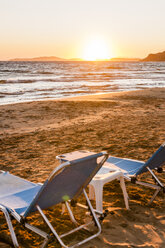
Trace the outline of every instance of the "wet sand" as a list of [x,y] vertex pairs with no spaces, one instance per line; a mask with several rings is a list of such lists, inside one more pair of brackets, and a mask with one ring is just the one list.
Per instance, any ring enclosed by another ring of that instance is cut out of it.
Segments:
[[[147,160],[152,154],[165,140],[165,88],[156,88],[130,92],[114,93],[71,98],[53,101],[44,101],[0,106],[0,170],[5,170],[34,182],[43,182],[58,163],[56,159],[56,155],[80,149],[94,151],[98,152],[103,150],[114,156],[126,157],[141,160]],[[154,202],[149,207],[148,203],[153,193],[153,190],[137,186],[127,182],[127,188],[130,199],[130,211],[125,210],[123,198],[121,190],[117,181],[113,181],[105,186],[104,191],[104,209],[109,209],[110,213],[104,220],[102,224],[102,234],[97,238],[84,245],[83,247],[92,248],[97,247],[155,247],[165,248],[165,203],[163,193],[159,194]],[[38,236],[26,231],[14,222],[19,243],[21,247],[39,247],[41,240]],[[59,206],[55,211],[51,210],[46,212],[53,223],[57,222],[59,231],[67,230],[70,222],[68,216],[64,215],[65,222],[60,222],[59,217],[61,210]],[[10,242],[9,233],[2,214],[0,216],[0,247],[10,247],[3,242]],[[39,226],[45,230],[44,224],[36,218],[33,221],[31,217],[29,219],[31,223]],[[54,241],[47,246],[49,247],[60,247],[58,243]],[[149,181],[151,180],[150,175],[144,174],[143,179]],[[159,173],[159,177],[165,184],[165,176]],[[85,234],[80,233],[78,236],[73,235],[75,240]],[[79,218],[79,211],[75,217]]]

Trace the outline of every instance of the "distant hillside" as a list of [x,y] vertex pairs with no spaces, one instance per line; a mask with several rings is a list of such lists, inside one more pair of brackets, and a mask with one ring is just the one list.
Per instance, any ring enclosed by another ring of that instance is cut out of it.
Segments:
[[83,61],[83,59],[77,58],[74,58],[70,59],[66,59],[69,61]]
[[163,52],[154,54],[150,54],[145,58],[141,61],[165,61],[165,51]]
[[[12,61],[29,61],[34,62],[32,61],[37,62],[37,61],[40,62],[46,62],[61,61],[84,61],[83,59],[77,58],[66,59],[57,57],[55,56],[44,56],[42,57],[26,58],[16,58],[9,60]],[[141,59],[137,58],[110,58],[112,59],[107,59],[103,61],[120,61],[118,62],[127,61],[138,61]],[[102,61],[101,59],[100,61]]]
[[74,61],[72,62],[77,61],[84,61],[84,60],[80,58],[76,58],[66,59],[53,56],[46,56],[42,57],[28,58],[18,58],[10,59],[10,61],[29,61],[34,62],[32,61],[38,62],[36,61],[41,62],[45,62],[60,61]]
[[122,61],[120,62],[125,61],[138,61],[141,59],[137,58],[111,58],[110,61],[120,61],[118,62]]
[[28,58],[18,58],[12,59],[9,61],[66,61],[66,59],[61,58],[53,56],[48,56],[50,57],[42,57]]

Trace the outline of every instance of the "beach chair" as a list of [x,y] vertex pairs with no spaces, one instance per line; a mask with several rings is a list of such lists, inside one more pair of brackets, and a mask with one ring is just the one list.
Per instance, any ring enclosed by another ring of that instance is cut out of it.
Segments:
[[[112,171],[119,170],[123,172],[125,178],[133,183],[134,183],[148,187],[155,189],[155,192],[153,196],[150,201],[151,204],[152,202],[160,191],[163,191],[165,194],[165,187],[160,181],[153,171],[154,170],[155,170],[160,173],[164,171],[163,170],[162,166],[165,165],[165,143],[163,143],[147,162],[140,161],[126,158],[122,158],[111,156],[107,159],[106,166],[108,166]],[[155,182],[155,184],[139,181],[138,176],[147,171],[151,174]]]
[[[63,163],[54,170],[43,185],[28,181],[4,171],[0,171],[0,209],[4,214],[11,236],[14,247],[19,247],[16,235],[15,234],[11,219],[12,216],[24,227],[32,231],[41,236],[44,240],[41,247],[45,247],[50,241],[52,238],[56,238],[62,247],[73,247],[78,246],[98,236],[101,231],[101,227],[85,190],[87,186],[109,156],[104,152],[87,156],[83,158]],[[85,197],[87,206],[92,218],[92,222],[81,225],[64,234],[59,235],[46,216],[43,210],[56,205],[59,203],[65,203],[67,209],[71,220],[73,222],[77,225],[77,223],[70,206],[70,201],[79,197],[82,192]],[[97,226],[97,231],[95,234],[91,233],[89,237],[85,238],[73,245],[69,246],[65,244],[62,239],[68,235],[85,228],[92,223]],[[32,213],[37,211],[41,215],[51,234],[49,234],[28,223],[28,216],[34,214]]]

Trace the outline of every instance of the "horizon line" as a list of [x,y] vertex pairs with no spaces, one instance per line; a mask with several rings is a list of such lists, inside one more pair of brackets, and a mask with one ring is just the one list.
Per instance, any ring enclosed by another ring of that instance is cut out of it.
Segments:
[[130,61],[128,60],[138,61],[142,59],[143,58],[127,57],[114,57],[107,59],[88,60],[87,60],[80,58],[63,58],[59,57],[52,55],[54,56],[46,56],[28,57],[21,57],[5,59],[0,60],[0,61],[17,62],[21,61],[28,62],[28,61],[35,62],[35,61],[42,62],[53,62],[68,61],[74,61],[81,62],[79,61],[90,62],[109,61],[120,61],[125,60]]

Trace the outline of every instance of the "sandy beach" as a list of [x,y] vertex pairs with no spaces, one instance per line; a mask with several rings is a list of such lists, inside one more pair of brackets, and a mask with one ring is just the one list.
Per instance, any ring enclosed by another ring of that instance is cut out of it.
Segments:
[[[70,98],[58,100],[14,104],[0,106],[0,170],[5,170],[34,182],[43,182],[57,165],[56,155],[77,150],[106,151],[113,156],[126,157],[146,161],[158,148],[165,140],[165,88],[151,88],[149,89],[136,91],[104,94]],[[118,182],[114,181],[105,185],[104,192],[104,209],[111,211],[102,223],[102,232],[99,237],[89,242],[81,247],[92,248],[108,247],[123,248],[131,248],[135,247],[152,248],[165,248],[165,204],[163,192],[159,194],[154,202],[149,207],[148,203],[153,193],[153,190],[128,183],[126,183],[127,188],[130,199],[129,203],[131,207],[129,211],[124,208],[123,196]],[[13,221],[19,243],[21,247],[39,247],[41,240],[38,236],[26,231]],[[54,212],[53,210],[45,211],[54,224],[56,219],[59,227],[56,229],[60,231],[68,228],[69,222],[69,218],[65,213],[64,218],[66,222],[59,222],[59,216],[62,208],[58,207]],[[0,214],[0,247],[5,248],[10,247],[10,239],[6,224],[2,214]],[[37,222],[37,218],[33,218],[29,218],[32,224],[45,228],[42,221]],[[48,247],[61,247],[56,241],[48,245]],[[159,177],[165,184],[165,175],[159,173]],[[142,176],[144,180],[150,180],[150,176],[146,174]],[[75,236],[74,239],[79,238],[81,236]]]

